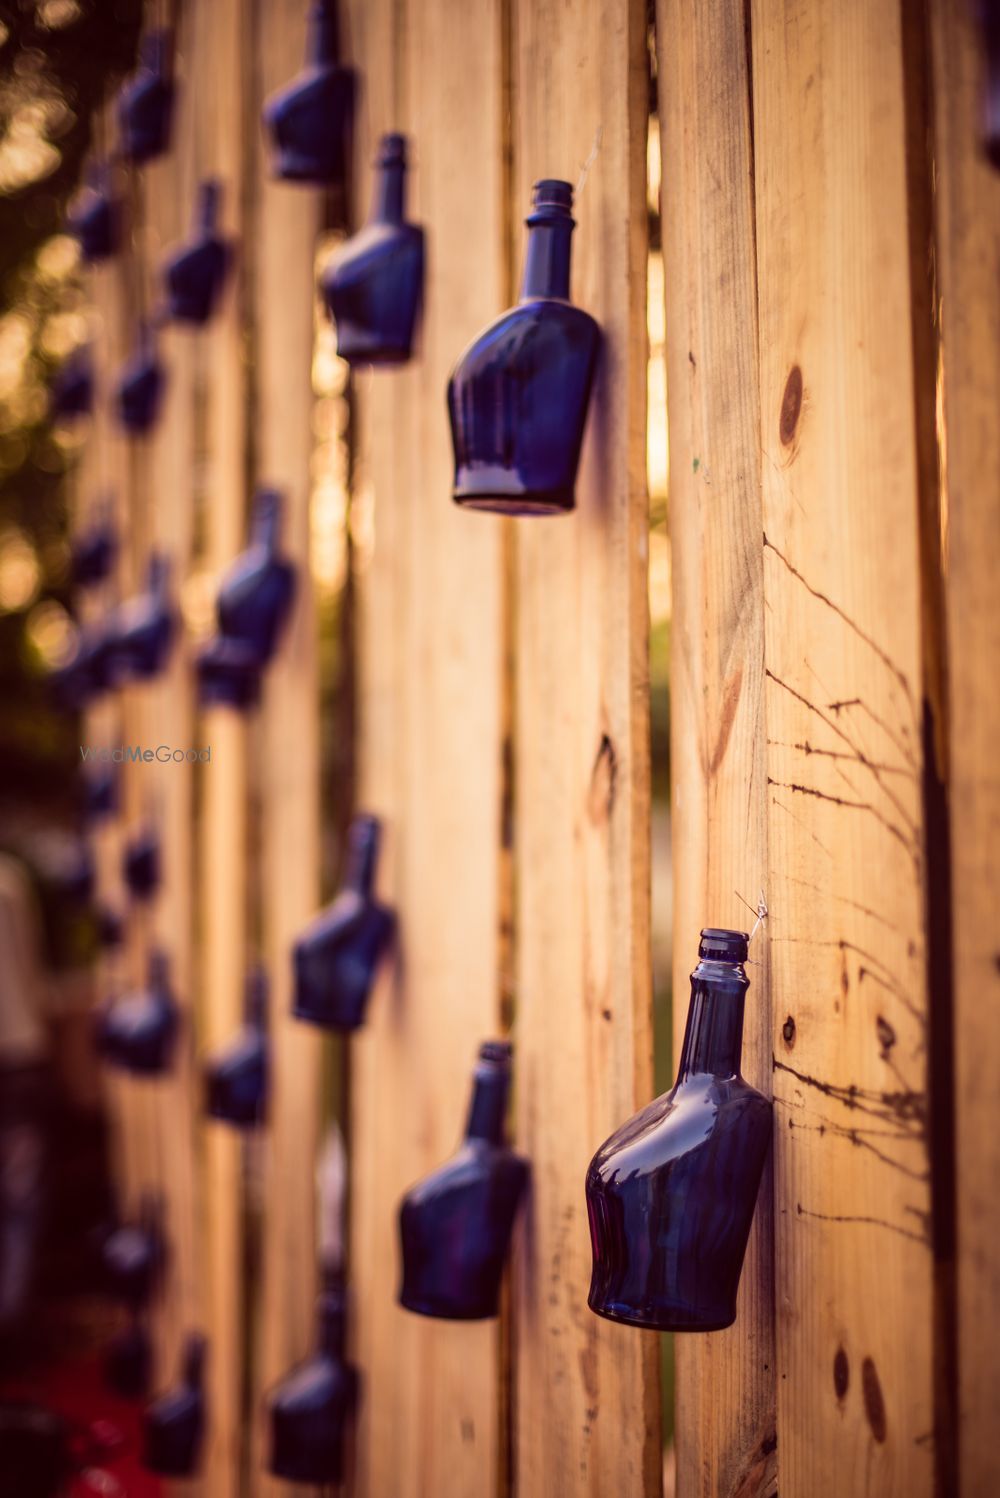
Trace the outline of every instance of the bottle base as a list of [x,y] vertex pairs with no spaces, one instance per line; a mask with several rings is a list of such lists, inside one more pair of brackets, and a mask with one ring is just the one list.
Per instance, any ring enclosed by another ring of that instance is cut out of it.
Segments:
[[290,152],[281,152],[273,158],[272,175],[275,180],[306,186],[333,187],[339,185],[343,178],[343,171],[337,164],[326,160]]
[[295,1019],[327,1031],[339,1033],[350,1033],[361,1028],[364,1022],[364,1013],[347,1016],[340,1014],[335,1015],[327,1011],[322,1012],[301,1006],[293,1001],[291,1012]]
[[476,1321],[492,1319],[498,1315],[497,1306],[471,1309],[459,1308],[451,1304],[426,1298],[400,1294],[398,1301],[401,1307],[414,1313],[431,1318],[459,1321]]
[[678,1308],[664,1307],[640,1311],[635,1308],[614,1304],[598,1304],[591,1300],[587,1303],[592,1311],[605,1319],[641,1329],[660,1332],[688,1333],[704,1333],[723,1330],[733,1325],[736,1318],[735,1313],[721,1319],[698,1319]]
[[353,368],[396,368],[409,362],[411,357],[411,346],[396,345],[383,347],[361,346],[355,348],[338,346],[338,356],[346,361]]
[[453,495],[454,501],[461,508],[511,516],[532,517],[565,514],[574,511],[575,501],[572,491],[559,490],[536,493],[482,493],[456,490]]

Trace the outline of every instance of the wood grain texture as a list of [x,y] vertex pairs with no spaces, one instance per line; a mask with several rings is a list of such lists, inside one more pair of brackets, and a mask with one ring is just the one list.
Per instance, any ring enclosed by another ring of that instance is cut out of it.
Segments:
[[[677,874],[674,883],[674,1052],[679,1055],[699,932],[705,924],[747,929],[761,889],[768,887],[765,765],[763,575],[752,129],[748,48],[744,0],[661,0],[657,14],[670,465],[669,506],[672,551],[671,714],[672,826]],[[677,1492],[715,1498],[759,1498],[776,1488],[772,1180],[765,1173],[741,1281],[736,1325],[717,1336],[675,1338]],[[765,942],[758,936],[751,952],[764,963],[751,969],[743,1050],[743,1074],[766,1094],[771,1090],[771,1012]]]
[[931,4],[935,134],[937,267],[942,343],[946,575],[950,736],[950,788],[954,965],[954,1003],[958,1266],[958,1454],[962,1493],[970,1498],[1000,1490],[1000,1449],[996,1437],[996,1414],[1000,1404],[1000,1350],[991,1331],[1000,1297],[1000,1219],[995,1188],[1000,1171],[1000,1150],[995,1123],[996,1078],[1000,1067],[1000,1036],[996,1019],[1000,997],[1000,945],[997,940],[997,907],[1000,882],[1000,704],[995,687],[1000,666],[1000,615],[995,585],[1000,567],[1000,438],[996,418],[1000,381],[997,329],[1000,310],[1000,177],[981,154],[985,56],[972,5]]
[[[181,1012],[180,1038],[171,1072],[149,1084],[153,1119],[157,1184],[163,1196],[170,1253],[157,1353],[162,1382],[174,1382],[185,1336],[201,1325],[201,1288],[195,1201],[195,1118],[200,1105],[195,1067],[193,1017],[194,947],[193,765],[156,760],[140,769],[160,827],[164,880],[153,911],[151,937],[169,958],[171,981]],[[163,410],[151,440],[145,492],[150,511],[150,542],[169,558],[175,607],[191,564],[194,534],[195,411],[194,354],[190,330],[168,326],[160,334],[160,352],[168,372]],[[158,300],[160,269],[164,255],[187,231],[195,179],[195,103],[189,71],[194,11],[192,3],[179,8],[177,20],[178,99],[172,152],[147,166],[143,184],[148,208],[142,246],[149,305]],[[151,685],[147,721],[150,736],[145,747],[186,751],[194,741],[194,697],[190,645],[180,628],[165,673]]]
[[[252,302],[255,361],[253,421],[255,483],[274,486],[283,493],[282,550],[297,570],[294,605],[264,682],[259,745],[260,860],[257,881],[263,953],[270,979],[271,1089],[264,1185],[261,1318],[258,1369],[260,1385],[266,1388],[312,1347],[317,1282],[314,1173],[321,1118],[322,1037],[291,1016],[291,946],[320,904],[319,702],[317,672],[317,623],[309,561],[309,513],[313,399],[311,378],[314,334],[314,260],[321,198],[314,190],[273,180],[259,124],[262,100],[301,69],[305,13],[299,0],[268,0],[257,10],[253,113],[258,147],[254,171],[252,233],[254,258]],[[260,1492],[284,1491],[285,1487],[266,1480]]]
[[[249,251],[246,209],[248,192],[247,115],[252,43],[243,0],[196,0],[192,45],[199,176],[216,175],[222,186],[222,229],[237,242],[232,278],[211,325],[197,337],[200,453],[198,498],[202,515],[200,564],[216,579],[245,545],[246,499],[246,451],[250,385],[245,349]],[[200,919],[198,1016],[201,1053],[210,1053],[229,1042],[242,1022],[244,981],[247,963],[248,795],[246,720],[228,708],[204,709],[198,716],[198,745],[211,745],[211,763],[199,766],[198,884]],[[243,1144],[236,1130],[204,1118],[200,1130],[205,1328],[209,1339],[207,1390],[212,1413],[206,1452],[206,1491],[227,1498],[241,1491],[241,1467],[247,1430],[243,1398],[250,1337],[246,1323],[243,1239]]]
[[779,1488],[784,1498],[818,1498],[843,1493],[916,1498],[932,1490],[932,1281],[926,1091],[927,1039],[918,504],[902,48],[899,10],[853,2],[831,9],[801,0],[754,0],[751,10],[758,260],[764,568],[770,939],[776,1114],[775,1198]]
[[[516,1118],[518,1147],[532,1161],[533,1189],[519,1236],[513,1300],[515,1321],[514,1486],[523,1497],[660,1492],[659,1405],[656,1339],[601,1320],[587,1309],[591,1259],[583,1186],[589,1160],[604,1138],[652,1095],[649,940],[648,509],[645,485],[646,285],[645,181],[647,102],[644,7],[629,0],[574,0],[567,4],[521,2],[514,6],[515,224],[527,213],[533,181],[554,176],[575,183],[595,144],[599,147],[574,210],[572,299],[598,319],[605,335],[583,449],[575,515],[557,519],[521,520],[517,526],[516,858],[517,866]],[[517,229],[518,261],[523,254],[524,231]]]
[[359,440],[355,519],[371,543],[360,547],[359,797],[362,805],[384,817],[386,837],[382,890],[400,914],[398,957],[373,996],[368,1025],[352,1044],[352,1248],[356,1349],[365,1391],[359,1431],[357,1491],[370,1497],[448,1494],[458,1498],[495,1494],[499,1478],[499,1337],[496,1323],[450,1323],[417,1317],[396,1305],[399,1277],[397,1209],[403,1191],[450,1155],[461,1138],[477,1044],[497,1033],[499,1015],[502,609],[502,523],[460,513],[451,503],[451,454],[444,395],[449,371],[463,347],[502,305],[504,279],[501,6],[493,0],[462,8],[420,4],[351,6],[351,56],[366,80],[356,188],[355,222],[368,215],[372,148],[381,131],[401,127],[410,138],[409,212],[429,232],[424,314],[415,358],[407,368],[358,378]]
[[[123,485],[123,445],[114,420],[105,382],[103,399],[98,398],[88,439],[89,452],[81,478],[77,519],[90,519],[97,506],[107,504],[120,536],[126,527]],[[114,369],[120,356],[123,290],[118,262],[100,262],[89,273],[91,335],[96,367],[106,372]],[[107,1112],[116,1198],[125,1206],[132,1193],[131,1159],[119,1077],[111,1068],[102,1067],[102,1089]],[[99,893],[122,918],[125,914],[126,898],[121,874],[122,820],[119,816],[101,823],[92,833]],[[123,742],[124,724],[119,694],[107,694],[88,715],[87,726],[91,742],[111,748]],[[120,947],[102,951],[97,977],[99,1001],[119,990],[124,980],[124,952]],[[84,606],[99,618],[121,598],[123,562],[120,552],[113,574]],[[104,105],[96,121],[97,153],[102,152],[112,127],[112,106]]]

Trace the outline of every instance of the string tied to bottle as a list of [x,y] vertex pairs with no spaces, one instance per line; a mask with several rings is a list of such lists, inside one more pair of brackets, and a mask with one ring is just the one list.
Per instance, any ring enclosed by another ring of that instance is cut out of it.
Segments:
[[587,180],[601,148],[603,137],[603,124],[598,123],[590,151],[582,166],[576,189],[575,196],[578,201],[586,184]]
[[[736,896],[756,918],[748,938],[748,947],[753,941],[759,928],[765,923],[769,913],[764,890],[760,889],[759,898],[756,908],[749,903],[738,891],[734,890]],[[753,965],[761,965],[760,960],[749,958],[745,959]]]

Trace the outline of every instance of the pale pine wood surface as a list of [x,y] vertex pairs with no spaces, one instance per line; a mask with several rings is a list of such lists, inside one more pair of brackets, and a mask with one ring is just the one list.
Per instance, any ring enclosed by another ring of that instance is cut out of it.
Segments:
[[[143,766],[142,777],[150,787],[161,835],[164,881],[152,914],[151,939],[169,955],[171,983],[180,1008],[181,1026],[173,1068],[165,1078],[149,1084],[157,1182],[163,1196],[170,1253],[158,1353],[161,1385],[175,1382],[184,1337],[201,1323],[201,1282],[196,1230],[194,1125],[199,1102],[195,1064],[194,997],[193,767],[186,762]],[[169,558],[171,597],[179,609],[180,590],[191,565],[194,523],[194,351],[190,331],[167,326],[161,333],[160,352],[168,371],[163,411],[152,439],[145,480],[151,542]],[[188,233],[195,174],[195,102],[190,83],[189,61],[193,10],[189,4],[178,12],[178,98],[172,153],[149,165],[143,180],[147,212],[142,249],[148,305],[155,306],[161,297],[160,270],[165,252]],[[183,628],[178,629],[166,672],[150,687],[148,746],[186,750],[193,742],[194,700],[191,657]]]
[[[291,948],[295,938],[317,909],[320,895],[319,730],[316,617],[309,563],[309,508],[312,429],[313,271],[321,198],[315,190],[273,180],[259,119],[263,100],[302,68],[305,13],[299,0],[274,0],[258,10],[255,34],[255,94],[251,107],[256,144],[252,218],[254,363],[254,483],[273,485],[283,493],[282,551],[296,566],[296,600],[265,678],[259,742],[260,854],[256,888],[261,920],[261,947],[270,976],[271,1097],[265,1160],[261,1315],[256,1388],[264,1391],[312,1348],[317,1281],[314,1172],[320,1125],[321,1036],[291,1016]],[[260,1477],[257,1492],[284,1492],[284,1486]],[[263,1418],[259,1392],[253,1417]]]
[[776,1326],[779,1487],[785,1498],[854,1494],[920,1498],[932,1485],[931,1276],[926,1088],[927,1018],[924,936],[919,555],[901,44],[898,12],[852,3],[832,10],[791,0],[756,0],[751,9],[759,301],[769,864],[768,892],[775,1075]]
[[[672,831],[676,863],[674,883],[674,1055],[680,1052],[700,928],[708,924],[750,929],[761,889],[768,887],[764,689],[764,622],[753,163],[748,37],[742,0],[662,0],[657,12],[658,86],[662,148],[662,223],[668,369],[672,607],[671,620]],[[675,1338],[677,1482],[684,1495],[760,1497],[776,1490],[772,1181],[769,1170],[763,1180],[740,1286],[737,1324],[721,1334]],[[766,940],[762,934],[754,940],[743,1047],[743,1073],[753,1085],[770,1094],[772,1025]],[[664,412],[650,411],[650,422],[663,421]]]
[[[195,91],[198,176],[216,175],[222,188],[221,219],[224,233],[235,240],[235,261],[221,305],[206,332],[197,334],[199,461],[193,479],[201,518],[199,562],[216,580],[245,544],[247,415],[250,391],[245,349],[247,285],[250,249],[245,208],[249,170],[247,158],[247,97],[252,41],[242,0],[216,0],[210,5],[195,3],[190,87]],[[198,885],[200,918],[198,1014],[202,1057],[231,1041],[241,1022],[248,947],[247,725],[244,718],[230,709],[214,706],[198,713],[198,743],[211,746],[211,764],[199,767]],[[236,1130],[203,1117],[200,1129],[205,1330],[210,1340],[206,1381],[211,1416],[206,1453],[206,1491],[227,1498],[240,1491],[240,1465],[246,1440],[243,1394],[245,1361],[250,1354],[250,1332],[246,1324],[243,1245],[243,1144]]]
[[591,1260],[584,1192],[586,1165],[604,1138],[652,1095],[649,921],[648,603],[647,596],[648,507],[645,486],[645,156],[647,105],[644,9],[629,0],[514,4],[514,242],[519,276],[532,183],[546,176],[577,182],[594,146],[598,147],[574,211],[572,299],[598,319],[604,334],[572,516],[519,521],[516,530],[516,948],[516,1130],[518,1147],[532,1161],[532,1191],[518,1236],[514,1283],[514,1489],[522,1495],[653,1495],[661,1486],[656,1339],[597,1318],[587,1307]]
[[409,214],[428,231],[424,315],[415,358],[405,370],[363,374],[357,380],[359,437],[355,498],[361,528],[372,540],[359,550],[359,802],[384,818],[386,834],[381,889],[400,915],[398,957],[372,997],[367,1026],[352,1043],[352,1267],[357,1355],[364,1387],[358,1439],[359,1494],[486,1496],[499,1491],[499,1336],[495,1323],[450,1323],[417,1317],[396,1305],[400,1273],[396,1209],[404,1190],[451,1155],[462,1135],[477,1044],[499,1032],[502,605],[502,524],[490,518],[464,515],[451,504],[451,455],[444,396],[449,370],[468,340],[501,308],[504,288],[501,7],[491,1],[467,7],[356,5],[350,11],[350,57],[364,74],[353,222],[368,216],[373,146],[384,129],[403,129],[410,139]]

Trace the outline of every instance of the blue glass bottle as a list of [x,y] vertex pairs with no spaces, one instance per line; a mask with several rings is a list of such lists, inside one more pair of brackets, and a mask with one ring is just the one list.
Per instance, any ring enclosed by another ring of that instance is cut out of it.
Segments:
[[82,259],[89,264],[97,263],[113,257],[120,248],[120,205],[112,190],[109,163],[97,162],[88,166],[86,183],[72,200],[68,213],[68,229],[79,242]]
[[56,707],[71,712],[78,712],[95,702],[114,684],[114,617],[102,620],[95,619],[78,628],[75,642],[69,659],[49,673],[48,682]]
[[139,66],[123,87],[118,100],[118,112],[121,152],[124,159],[135,164],[142,164],[165,153],[170,143],[175,91],[171,69],[172,35],[167,29],[156,29],[143,36],[140,46]]
[[772,1129],[772,1104],[740,1076],[748,939],[746,933],[710,927],[702,932],[676,1086],[629,1120],[597,1151],[587,1173],[586,1191],[593,1252],[593,1271],[589,1302],[591,1309],[609,1319],[658,1330],[709,1331],[727,1327],[735,1320],[737,1288]]
[[143,901],[152,897],[159,887],[161,879],[161,860],[159,835],[151,825],[141,828],[126,841],[122,856],[122,875],[126,888],[134,900]]
[[107,950],[121,947],[124,935],[124,924],[119,912],[106,903],[99,903],[94,913],[97,942],[100,947]]
[[377,818],[363,813],[354,818],[349,831],[347,860],[343,886],[334,902],[313,919],[294,944],[293,1014],[298,1018],[329,1029],[353,1030],[362,1024],[379,963],[389,947],[395,927],[393,912],[376,900],[374,892],[381,828]]
[[350,363],[361,366],[402,363],[409,359],[422,292],[424,261],[424,233],[421,227],[404,221],[404,196],[407,142],[402,134],[384,134],[375,164],[376,177],[372,210],[368,223],[335,254],[321,277],[321,288],[328,311],[336,326],[338,354]]
[[171,1066],[179,1025],[179,1011],[168,981],[167,963],[163,953],[154,950],[150,958],[147,986],[113,999],[98,1016],[97,1040],[99,1052],[109,1065],[134,1074],[148,1076],[164,1074]]
[[148,561],[146,586],[143,592],[119,605],[114,616],[109,642],[111,675],[118,685],[149,680],[158,675],[167,664],[176,629],[176,619],[169,595],[170,564],[167,556],[154,552]]
[[282,495],[266,488],[255,495],[249,546],[224,573],[216,603],[218,632],[199,653],[196,666],[201,703],[221,703],[241,709],[253,705],[259,699],[261,674],[274,654],[294,598],[295,568],[278,553]]
[[157,420],[162,406],[166,377],[164,368],[159,358],[153,336],[148,324],[140,324],[135,349],[123,368],[115,393],[116,408],[122,428],[131,436],[143,436],[150,432]]
[[98,822],[114,815],[119,810],[119,781],[117,767],[113,764],[101,764],[95,769],[86,774],[83,779],[84,811],[85,818],[90,822]]
[[118,539],[116,530],[109,516],[105,514],[75,536],[71,546],[71,577],[75,586],[85,589],[100,584],[110,576],[118,553]]
[[455,1156],[408,1192],[400,1205],[400,1222],[403,1270],[400,1305],[427,1316],[466,1320],[496,1316],[501,1283],[515,1216],[528,1181],[528,1165],[505,1144],[505,1119],[510,1080],[511,1045],[493,1041],[480,1046],[465,1137]]
[[200,1334],[190,1334],[185,1341],[180,1382],[155,1400],[146,1410],[144,1421],[145,1465],[151,1470],[165,1477],[183,1478],[193,1476],[198,1471],[204,1437],[205,1421],[204,1368],[207,1344]]
[[54,871],[54,882],[61,896],[73,905],[85,905],[90,901],[96,882],[96,869],[92,849],[84,838],[73,838],[67,843],[65,854]]
[[209,1116],[239,1127],[248,1127],[262,1122],[266,1115],[269,1073],[268,1041],[266,1032],[267,980],[265,972],[259,968],[250,974],[246,984],[244,1025],[239,1033],[227,1047],[205,1062],[206,1108]]
[[455,462],[454,500],[471,508],[517,515],[544,515],[573,510],[576,473],[600,342],[600,329],[593,318],[570,302],[570,267],[572,187],[567,182],[544,180],[535,185],[520,302],[489,326],[461,355],[449,381],[448,402]]
[[88,345],[83,345],[73,350],[62,363],[54,375],[50,389],[49,414],[51,421],[70,421],[89,414],[93,408],[95,382],[92,353]]
[[268,1405],[270,1432],[269,1470],[275,1476],[299,1483],[325,1484],[342,1480],[344,1435],[357,1403],[358,1383],[356,1371],[345,1359],[346,1299],[340,1278],[332,1277],[319,1298],[317,1310],[318,1333],[315,1352],[283,1378],[270,1394]]
[[139,1217],[136,1221],[119,1223],[106,1237],[101,1249],[102,1276],[107,1294],[134,1313],[148,1307],[161,1281],[166,1261],[166,1246],[163,1230],[163,1202],[153,1194],[145,1194],[140,1203]]
[[200,326],[207,323],[218,305],[231,259],[231,246],[219,235],[218,226],[221,186],[217,180],[209,179],[201,182],[193,234],[191,240],[168,256],[163,271],[168,316],[175,321]]
[[355,101],[356,81],[353,69],[340,64],[336,3],[332,0],[317,0],[309,13],[305,67],[290,83],[266,100],[263,115],[265,128],[272,142],[274,176],[283,180],[323,186],[343,183]]
[[105,1353],[103,1373],[107,1386],[120,1397],[130,1400],[144,1399],[149,1395],[152,1379],[153,1355],[151,1339],[147,1328],[138,1317],[132,1317],[126,1327],[113,1337]]

